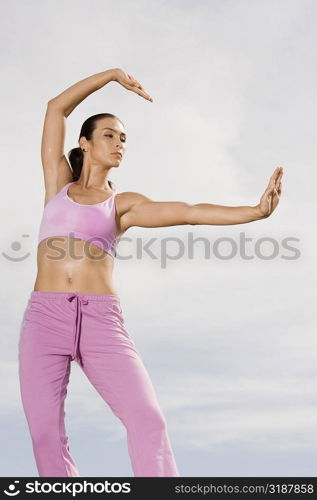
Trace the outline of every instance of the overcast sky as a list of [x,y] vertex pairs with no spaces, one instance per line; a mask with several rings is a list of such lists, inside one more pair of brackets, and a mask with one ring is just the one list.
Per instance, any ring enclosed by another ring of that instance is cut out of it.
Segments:
[[[270,218],[248,224],[225,226],[176,226],[157,229],[131,228],[119,245],[114,274],[126,325],[138,348],[151,377],[166,420],[181,476],[314,476],[317,456],[316,273],[316,89],[317,3],[307,0],[114,1],[110,0],[20,1],[2,2],[0,23],[2,84],[1,100],[2,188],[1,275],[2,279],[0,373],[1,386],[2,476],[37,476],[31,441],[20,398],[18,375],[18,339],[22,316],[35,281],[37,237],[43,209],[44,185],[39,152],[46,102],[82,78],[117,66],[132,74],[155,100],[152,104],[113,82],[88,97],[68,116],[65,152],[76,146],[81,123],[92,114],[109,111],[122,119],[128,136],[126,153],[119,169],[110,173],[118,191],[138,191],[154,200],[220,204],[233,206],[257,204],[276,166],[284,166],[283,191],[280,205]],[[133,476],[123,426],[91,385],[77,364],[73,363],[65,409],[70,449],[82,476]],[[137,242],[145,243],[155,238],[150,254],[137,255]],[[193,258],[189,258],[190,237],[205,239],[195,244]],[[204,254],[204,244],[210,244],[210,255]]]

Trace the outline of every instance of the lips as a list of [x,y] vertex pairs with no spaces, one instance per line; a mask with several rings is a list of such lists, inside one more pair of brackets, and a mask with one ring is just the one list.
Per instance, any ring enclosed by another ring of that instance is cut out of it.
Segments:
[[114,152],[116,153],[111,153],[113,154],[121,157],[122,159],[122,154],[118,152]]

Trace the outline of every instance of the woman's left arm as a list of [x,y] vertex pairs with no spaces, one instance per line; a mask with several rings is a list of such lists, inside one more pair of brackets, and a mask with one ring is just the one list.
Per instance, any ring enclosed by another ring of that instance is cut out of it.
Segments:
[[272,214],[280,200],[281,192],[281,180],[283,173],[283,167],[277,167],[271,177],[269,181],[268,185],[256,206],[240,206],[234,207],[205,203],[201,203],[192,205],[185,202],[171,201],[173,202],[159,202],[153,201],[145,196],[138,193],[130,193],[131,201],[129,210],[123,215],[122,220],[125,230],[132,226],[147,227],[159,227],[190,224],[191,225],[229,225],[240,224],[266,218]]

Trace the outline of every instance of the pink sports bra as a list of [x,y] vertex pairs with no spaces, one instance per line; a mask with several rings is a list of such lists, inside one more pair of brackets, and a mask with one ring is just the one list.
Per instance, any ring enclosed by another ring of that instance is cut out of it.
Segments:
[[96,204],[80,204],[70,199],[67,194],[68,188],[73,182],[69,182],[45,205],[38,235],[38,243],[48,237],[57,236],[68,236],[74,238],[79,238],[100,247],[114,258],[116,255],[116,246],[118,241],[116,237],[116,220],[115,222],[116,209],[114,200],[116,192],[104,201]]

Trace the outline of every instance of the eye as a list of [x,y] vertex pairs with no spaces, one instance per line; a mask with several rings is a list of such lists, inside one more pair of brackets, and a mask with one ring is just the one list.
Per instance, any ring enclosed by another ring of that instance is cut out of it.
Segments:
[[[113,135],[111,134],[106,134],[103,136],[109,137],[113,137]],[[126,142],[126,138],[123,137],[121,140],[123,141],[121,142]]]

